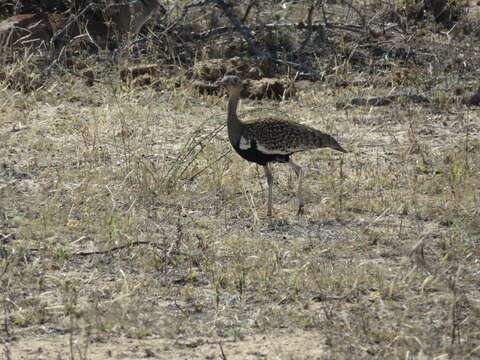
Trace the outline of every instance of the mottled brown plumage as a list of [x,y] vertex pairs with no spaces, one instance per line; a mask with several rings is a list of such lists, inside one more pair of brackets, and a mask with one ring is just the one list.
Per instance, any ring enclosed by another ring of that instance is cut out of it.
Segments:
[[296,152],[309,150],[324,147],[331,147],[344,152],[343,148],[339,149],[340,145],[333,141],[331,136],[313,128],[297,123],[283,119],[270,117],[259,119],[243,121],[245,134],[243,136],[255,139],[257,142],[270,151],[276,153],[280,153],[291,154]]
[[290,155],[296,152],[309,150],[317,148],[328,147],[341,152],[346,152],[333,137],[316,129],[287,120],[270,117],[259,118],[243,122],[238,119],[236,112],[242,88],[241,80],[236,76],[226,76],[216,84],[226,88],[229,94],[227,122],[229,140],[237,153],[245,159],[263,166],[266,174],[268,186],[268,216],[272,215],[272,193],[273,177],[268,166],[269,162],[284,162],[290,164],[298,176],[298,188],[297,195],[299,203],[298,214],[302,214],[304,203],[302,196],[302,169],[290,159]]

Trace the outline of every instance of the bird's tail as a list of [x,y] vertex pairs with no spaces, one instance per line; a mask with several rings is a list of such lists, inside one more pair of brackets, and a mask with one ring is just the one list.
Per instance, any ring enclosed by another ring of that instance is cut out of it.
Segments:
[[326,147],[345,153],[349,152],[343,148],[337,141],[336,139],[331,136],[327,134],[325,134],[325,142]]

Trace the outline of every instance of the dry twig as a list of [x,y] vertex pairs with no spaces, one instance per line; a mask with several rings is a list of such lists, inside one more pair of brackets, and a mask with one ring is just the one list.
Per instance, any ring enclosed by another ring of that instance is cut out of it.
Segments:
[[338,102],[335,106],[339,109],[343,109],[349,106],[384,106],[389,105],[394,102],[400,99],[406,99],[414,103],[430,103],[430,99],[425,96],[416,94],[394,94],[392,95],[375,97],[371,98],[355,98],[345,102]]

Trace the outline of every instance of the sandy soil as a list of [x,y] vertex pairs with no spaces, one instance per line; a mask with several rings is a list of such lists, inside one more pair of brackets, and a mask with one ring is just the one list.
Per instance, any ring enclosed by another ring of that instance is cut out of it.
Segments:
[[236,341],[219,338],[179,338],[175,340],[159,339],[140,339],[123,338],[113,339],[106,343],[90,343],[86,348],[84,339],[79,336],[72,336],[72,347],[70,343],[71,339],[70,335],[59,335],[26,339],[3,346],[3,359],[46,359],[71,359],[73,350],[73,358],[98,360],[103,359],[137,359],[146,358],[169,359],[307,359],[326,359],[331,357],[321,334],[296,330],[285,329],[277,331],[271,335],[261,335],[247,336]]

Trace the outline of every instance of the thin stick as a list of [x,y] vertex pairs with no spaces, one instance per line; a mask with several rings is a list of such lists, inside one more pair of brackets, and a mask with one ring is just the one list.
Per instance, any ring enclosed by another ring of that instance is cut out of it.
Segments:
[[249,4],[241,21],[242,24],[244,24],[252,8],[257,4],[258,0],[251,0]]
[[311,6],[310,7],[308,11],[307,20],[307,33],[304,40],[296,52],[302,52],[308,43],[311,37],[313,31],[312,26],[313,11],[315,10],[316,0],[312,0]]

